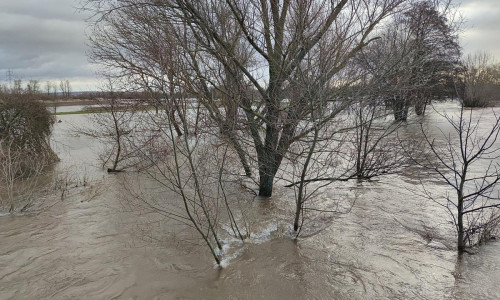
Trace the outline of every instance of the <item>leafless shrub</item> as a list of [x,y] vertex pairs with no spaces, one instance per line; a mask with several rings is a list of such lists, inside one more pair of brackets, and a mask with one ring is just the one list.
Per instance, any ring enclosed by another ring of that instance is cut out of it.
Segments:
[[23,151],[17,150],[13,145],[12,141],[0,141],[0,193],[5,195],[1,197],[1,206],[7,207],[9,212],[13,212],[17,210],[22,211],[26,211],[33,203],[36,198],[36,192],[39,187],[41,177],[47,167],[46,160],[39,157],[34,157]]
[[[184,134],[177,137],[175,127],[172,122],[162,122],[170,117],[168,113],[153,114],[149,112],[149,122],[141,125],[142,135],[149,143],[140,142],[144,147],[138,149],[143,160],[150,166],[140,170],[159,186],[175,195],[167,199],[150,192],[142,192],[140,188],[135,190],[131,188],[130,193],[140,205],[182,225],[192,228],[205,243],[217,264],[221,265],[224,253],[223,231],[243,242],[250,235],[249,224],[239,202],[232,191],[238,187],[237,180],[232,174],[237,164],[230,149],[215,135],[210,131],[200,130],[198,134]],[[183,132],[190,132],[197,120],[196,111],[189,107],[185,107],[182,112],[185,117],[181,124]],[[153,138],[146,133],[154,133]]]
[[93,125],[74,127],[76,133],[85,135],[97,139],[100,143],[101,149],[99,156],[103,167],[107,167],[108,172],[118,172],[135,167],[139,166],[138,156],[136,150],[139,146],[134,144],[132,140],[134,132],[138,122],[138,112],[141,108],[141,102],[134,100],[127,100],[120,97],[121,93],[114,90],[114,83],[109,77],[106,86],[107,88],[106,97],[94,100],[93,105],[94,112],[87,115],[88,122]]
[[423,185],[424,196],[442,206],[448,211],[457,232],[457,245],[459,252],[465,251],[467,244],[474,245],[491,235],[497,229],[500,203],[498,184],[500,180],[500,167],[499,163],[500,149],[497,142],[500,131],[500,117],[493,111],[493,124],[485,124],[482,111],[467,110],[462,106],[458,116],[442,115],[451,126],[451,134],[441,131],[441,135],[437,137],[432,136],[422,128],[427,150],[420,155],[411,155],[413,161],[426,170],[428,175],[434,175],[451,189],[451,191],[438,196]]

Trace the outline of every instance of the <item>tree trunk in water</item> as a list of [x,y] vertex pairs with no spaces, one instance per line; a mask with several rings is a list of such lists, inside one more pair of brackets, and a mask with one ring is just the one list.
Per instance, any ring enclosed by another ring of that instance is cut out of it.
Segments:
[[426,107],[427,103],[427,101],[420,101],[415,104],[415,111],[418,116],[423,115],[425,112]]
[[272,196],[273,186],[274,177],[276,172],[273,172],[272,167],[270,162],[267,158],[264,163],[259,166],[259,196],[264,197],[268,197]]
[[[121,151],[121,145],[120,136],[118,136],[117,143],[117,151],[114,159],[112,169],[111,167],[112,172],[116,172],[117,170],[118,165],[120,157]],[[108,171],[109,173],[109,168]]]
[[[121,134],[122,134],[119,127],[119,123],[118,119],[115,114],[115,111],[112,111],[111,114],[113,119],[116,138],[117,149],[115,157],[113,161],[112,171],[114,172],[117,171],[118,164],[120,160],[121,150]],[[115,108],[115,104],[113,102],[113,109]],[[109,168],[108,171],[109,173]]]
[[[463,222],[461,227],[459,224],[458,241],[457,240],[458,247],[458,252],[460,253],[464,252],[465,248],[464,234],[463,227]],[[461,220],[459,220],[459,223],[461,223]],[[459,219],[461,218],[460,216]]]
[[274,175],[272,175],[265,173],[266,174],[262,174],[259,178],[259,196],[264,197],[268,197],[272,196],[273,187]]
[[175,118],[175,113],[173,108],[171,109],[169,109],[170,119],[170,123],[171,121],[173,125],[176,132],[178,136],[182,136],[182,129],[181,131],[180,127]]
[[317,127],[315,127],[315,134],[313,142],[311,146],[307,157],[301,172],[300,183],[298,191],[298,196],[296,202],[296,208],[294,224],[294,229],[298,237],[299,231],[299,226],[300,216],[303,211],[303,205],[305,194],[304,196],[305,179],[308,172],[308,167],[312,157],[315,150],[316,145],[319,131]]
[[395,120],[398,121],[405,121],[407,120],[408,112],[409,107],[408,106],[406,99],[403,98],[398,96],[395,96],[392,101],[392,106],[394,114]]
[[457,239],[458,252],[460,253],[464,252],[465,248],[464,232],[463,219],[463,199],[459,199],[458,204],[458,214],[457,218],[458,232],[458,241]]
[[[257,150],[259,167],[259,196],[266,197],[272,196],[274,178],[277,172],[282,160],[283,156],[278,154],[274,145],[276,145],[278,140],[276,131],[268,130],[266,138],[266,147],[260,150]],[[284,134],[281,136],[283,140],[283,138]]]
[[[195,126],[194,131],[195,136],[196,135],[198,134],[199,123],[200,117],[200,105],[201,105],[198,100],[196,112]],[[177,110],[178,114],[182,121],[184,121],[178,109]]]

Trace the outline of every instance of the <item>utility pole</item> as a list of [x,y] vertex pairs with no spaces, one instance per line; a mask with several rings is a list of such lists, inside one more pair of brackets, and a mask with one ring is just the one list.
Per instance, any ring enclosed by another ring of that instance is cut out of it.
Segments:
[[12,83],[14,74],[12,70],[10,69],[9,68],[6,72],[7,82],[8,80],[9,89],[12,89]]

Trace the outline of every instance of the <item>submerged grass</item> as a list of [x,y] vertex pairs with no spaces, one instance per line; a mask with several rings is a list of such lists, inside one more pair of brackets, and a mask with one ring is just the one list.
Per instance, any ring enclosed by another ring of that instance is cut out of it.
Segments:
[[63,112],[58,112],[53,115],[75,115],[84,114],[99,113],[103,113],[106,111],[102,110],[100,111],[92,110],[81,110],[81,111]]
[[[83,110],[67,112],[57,112],[53,115],[76,115],[85,114],[102,113],[106,113],[111,111],[104,109],[83,109]],[[155,110],[155,108],[145,108],[143,109],[138,110],[140,111],[148,111]],[[127,111],[125,110],[116,110],[122,112]],[[128,111],[132,111],[134,110],[130,110]]]

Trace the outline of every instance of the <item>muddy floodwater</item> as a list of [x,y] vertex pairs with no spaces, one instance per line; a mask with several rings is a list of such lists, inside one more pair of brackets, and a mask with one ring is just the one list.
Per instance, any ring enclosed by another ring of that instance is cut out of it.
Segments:
[[[251,237],[244,245],[232,245],[223,268],[216,268],[208,251],[193,232],[145,210],[134,209],[123,182],[134,182],[136,174],[107,174],[99,167],[96,157],[98,146],[89,138],[71,133],[69,123],[84,123],[85,115],[64,115],[57,118],[63,122],[54,124],[54,146],[61,159],[57,169],[66,173],[82,186],[71,190],[63,200],[55,200],[38,214],[0,216],[0,299],[500,299],[500,241],[492,241],[481,247],[476,254],[458,256],[454,247],[455,239],[454,230],[446,211],[435,204],[415,195],[421,184],[415,170],[408,169],[401,175],[391,175],[369,182],[352,182],[333,185],[321,196],[321,200],[353,204],[349,213],[325,216],[323,226],[316,234],[294,241],[287,233],[286,224],[292,223],[293,192],[278,183],[272,199],[260,199],[241,194],[252,216]],[[422,121],[428,125],[446,131],[446,123],[431,108]],[[437,110],[451,112],[458,110],[455,103],[436,104]],[[429,180],[426,185],[437,191],[443,188],[437,181]],[[483,120],[493,119],[490,110],[484,113]],[[410,133],[420,127],[409,124],[406,129]],[[159,196],[170,197],[167,191]]]

